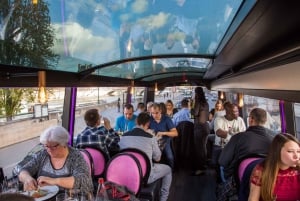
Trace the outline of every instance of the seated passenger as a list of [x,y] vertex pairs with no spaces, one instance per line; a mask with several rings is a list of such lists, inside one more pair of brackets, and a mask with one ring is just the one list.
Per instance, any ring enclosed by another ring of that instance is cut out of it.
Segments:
[[171,146],[171,137],[174,137],[178,136],[178,133],[175,126],[170,117],[163,115],[160,106],[160,104],[156,103],[155,102],[151,108],[151,112],[150,129],[153,129],[156,134],[157,138],[161,138],[160,143],[161,141],[160,147],[162,151],[162,160],[161,162],[166,164],[170,166],[173,170],[174,166],[174,157],[173,152]]
[[136,123],[136,115],[134,113],[134,109],[132,104],[126,104],[124,107],[124,111],[122,116],[120,116],[116,119],[115,128],[114,128],[116,132],[126,132],[131,130],[135,127]]
[[174,108],[174,104],[173,104],[172,100],[167,100],[165,104],[166,106],[166,115],[170,117],[171,118],[173,118],[174,114],[178,112],[178,109],[176,108]]
[[190,115],[189,103],[188,99],[183,99],[181,102],[181,107],[180,111],[175,114],[174,115],[172,120],[176,127],[180,122],[185,121],[191,121],[190,117],[191,113]]
[[246,130],[246,127],[244,121],[239,115],[238,107],[234,104],[227,102],[224,105],[224,107],[226,112],[225,116],[220,116],[215,119],[214,123],[215,135],[216,133],[215,141],[215,145],[223,147],[227,144],[231,137],[233,135],[237,133],[242,132]]
[[145,112],[145,104],[143,102],[139,102],[137,106],[137,108],[135,112],[134,113],[137,117],[138,115],[139,114],[142,112]]
[[89,109],[91,110],[87,110],[84,116],[84,120],[85,120],[87,126],[82,132],[77,135],[75,146],[78,148],[88,145],[94,147],[99,148],[104,151],[107,155],[108,156],[112,155],[117,152],[118,152],[119,148],[118,144],[120,139],[119,137],[112,128],[108,119],[104,117],[103,119],[104,121],[104,126],[100,126],[101,118],[97,109]]
[[[242,132],[232,136],[230,140],[227,145],[223,149],[219,158],[219,164],[222,168],[223,171],[221,171],[223,179],[224,186],[229,186],[226,183],[234,181],[233,178],[236,167],[241,159],[252,154],[267,154],[273,138],[273,132],[270,130],[264,127],[267,118],[266,111],[260,108],[255,108],[250,112],[249,119],[249,126],[245,132]],[[227,191],[229,193],[231,189],[222,188],[223,192],[218,194],[225,196]],[[218,199],[224,201],[225,197]]]
[[93,185],[91,176],[89,172],[89,169],[83,157],[79,151],[73,148],[68,146],[69,138],[69,134],[67,130],[60,126],[54,126],[45,130],[40,137],[40,142],[44,145],[44,149],[35,154],[29,162],[22,167],[18,175],[19,180],[23,183],[24,191],[35,190],[40,186],[55,185],[59,186],[60,190],[77,188],[87,193],[93,192]]
[[[150,124],[150,115],[144,112],[139,114],[137,118],[137,127],[130,131],[125,133],[122,137],[119,144],[121,149],[128,148],[135,148],[141,150],[146,153],[150,160],[151,164],[151,170],[149,178],[147,183],[151,183],[161,178],[162,178],[161,196],[160,201],[166,201],[168,198],[169,190],[171,185],[172,177],[172,173],[171,169],[168,165],[156,163],[154,163],[159,161],[161,157],[161,152],[158,146],[157,139],[152,134],[148,133],[148,129]],[[152,160],[155,161],[153,164]]]
[[300,167],[300,145],[298,139],[293,136],[289,134],[277,134],[273,140],[267,156],[264,162],[255,166],[250,179],[250,194],[248,200],[251,201],[258,201],[262,200],[266,201],[271,200],[269,201],[275,200],[279,201],[292,200],[300,200]]

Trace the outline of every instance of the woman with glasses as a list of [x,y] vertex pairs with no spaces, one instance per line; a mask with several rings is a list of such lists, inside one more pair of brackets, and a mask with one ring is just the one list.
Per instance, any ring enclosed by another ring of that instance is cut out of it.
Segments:
[[24,185],[24,190],[35,190],[42,186],[53,185],[59,186],[60,190],[67,189],[80,189],[85,192],[88,193],[93,191],[93,185],[87,164],[79,151],[73,148],[68,146],[69,138],[69,134],[67,130],[60,126],[55,126],[47,129],[40,135],[40,142],[43,144],[44,148],[33,156],[31,160],[22,167],[18,175],[19,179]]

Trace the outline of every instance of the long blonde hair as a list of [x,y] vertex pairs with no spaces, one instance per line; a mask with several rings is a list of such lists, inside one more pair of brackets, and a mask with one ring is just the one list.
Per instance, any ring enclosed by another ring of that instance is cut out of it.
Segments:
[[274,138],[270,147],[269,152],[263,165],[264,167],[262,174],[261,195],[262,199],[265,201],[272,201],[276,199],[276,195],[273,194],[276,181],[279,169],[279,165],[281,161],[281,151],[286,142],[292,141],[297,142],[295,143],[299,144],[299,141],[295,137],[290,134],[284,134],[280,133],[282,134],[277,134]]

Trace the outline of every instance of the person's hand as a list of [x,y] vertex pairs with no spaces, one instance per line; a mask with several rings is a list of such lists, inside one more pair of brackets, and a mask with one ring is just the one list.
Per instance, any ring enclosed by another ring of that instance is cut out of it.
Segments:
[[103,117],[104,125],[104,126],[107,130],[111,129],[111,127],[109,119],[105,117]]
[[164,134],[166,132],[159,132],[161,131],[157,132],[156,136],[158,137],[156,138],[161,138]]
[[54,178],[44,176],[40,176],[37,180],[38,181],[38,185],[41,186],[56,185],[55,180]]
[[36,180],[30,176],[29,176],[24,180],[23,185],[23,190],[25,191],[29,191],[36,190],[38,188],[38,184]]

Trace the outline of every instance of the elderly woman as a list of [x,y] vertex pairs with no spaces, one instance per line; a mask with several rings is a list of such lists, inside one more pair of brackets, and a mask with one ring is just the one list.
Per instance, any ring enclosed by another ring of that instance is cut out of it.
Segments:
[[73,148],[68,146],[69,134],[67,130],[60,126],[55,126],[47,129],[40,135],[40,141],[43,145],[44,149],[35,154],[29,162],[22,167],[19,173],[19,179],[24,185],[24,190],[36,190],[38,186],[55,185],[59,186],[61,190],[64,189],[71,189],[73,188],[80,189],[86,192],[93,192],[93,185],[87,164],[79,151]]

